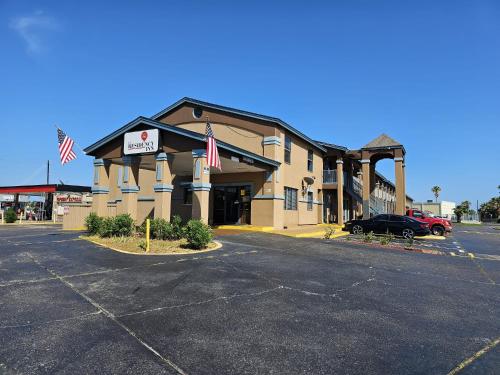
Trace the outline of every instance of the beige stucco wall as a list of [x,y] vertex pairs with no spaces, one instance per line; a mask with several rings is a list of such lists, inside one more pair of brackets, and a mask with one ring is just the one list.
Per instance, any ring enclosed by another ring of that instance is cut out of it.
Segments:
[[[319,200],[319,191],[322,186],[323,157],[320,150],[300,139],[290,134],[292,140],[291,155],[291,163],[289,164],[283,162],[281,167],[282,171],[284,187],[289,187],[298,189],[298,211],[288,210],[284,210],[284,225],[288,227],[309,224],[317,224],[322,216],[320,213],[323,207],[317,204],[313,204],[313,210],[307,211],[307,202],[302,202],[307,200],[307,194],[302,195],[302,181],[305,176],[314,178],[314,183],[309,187],[313,194],[314,203]],[[307,171],[307,157],[309,149],[313,150],[313,172]],[[282,135],[281,150],[284,155],[284,142],[285,134]]]
[[136,223],[137,225],[141,225],[145,220],[147,217],[153,218],[154,206],[154,200],[152,201],[143,201],[139,200],[138,203]]
[[[204,135],[206,124],[205,115],[209,116],[212,128],[217,139],[256,154],[266,156],[282,163],[278,174],[274,174],[272,183],[265,182],[265,172],[251,173],[211,175],[209,180],[213,185],[229,183],[251,183],[253,188],[252,194],[263,196],[267,199],[251,199],[251,224],[267,226],[269,225],[293,227],[299,225],[319,223],[322,217],[322,206],[316,203],[321,200],[319,192],[322,187],[322,177],[323,161],[321,151],[275,123],[212,111],[204,111],[203,118],[193,119],[192,108],[188,106],[175,111],[159,120]],[[137,207],[137,221],[139,225],[150,212],[155,203],[148,198],[154,198],[155,171],[140,169],[137,184],[140,188]],[[191,176],[181,177],[174,176],[171,215],[179,214],[185,221],[191,217],[191,206],[183,203],[184,190],[180,183],[193,181]],[[110,203],[108,212],[119,212],[123,204],[120,200],[122,196],[118,180],[119,165],[111,164],[109,175],[109,186],[110,192],[107,198]],[[283,210],[284,186],[298,189],[298,210]],[[178,140],[170,135],[163,140],[163,150],[168,153],[179,149],[179,145],[189,148],[188,140]],[[310,187],[314,202],[312,211],[307,210],[307,194],[303,194],[303,180],[305,176],[314,178],[314,182]],[[121,141],[117,141],[101,151],[102,157],[120,157]],[[292,139],[291,164],[284,163],[284,148],[285,134],[289,134]],[[275,136],[281,140],[280,145],[268,147],[263,145],[264,137]],[[313,150],[313,172],[307,171],[307,156],[309,148]],[[210,203],[210,218],[213,214],[213,199]],[[282,198],[272,200],[268,197]]]
[[91,213],[92,207],[89,205],[73,205],[69,207],[68,212],[63,215],[63,230],[81,230],[85,229],[84,221],[87,216]]
[[[211,122],[211,127],[214,134],[217,139],[230,144],[241,148],[259,155],[263,155],[263,148],[262,144],[264,137],[261,133],[244,129],[240,127],[230,125]],[[206,132],[206,123],[193,122],[189,123],[179,124],[178,127],[182,128],[203,134]]]
[[[322,206],[316,203],[320,200],[319,193],[322,183],[323,157],[321,151],[299,138],[276,126],[270,125],[266,135],[273,134],[279,137],[281,141],[274,159],[282,163],[279,174],[280,181],[279,190],[273,194],[279,197],[284,197],[284,187],[290,187],[298,190],[298,210],[278,210],[279,214],[283,213],[283,225],[289,227],[301,225],[318,223],[322,217]],[[210,121],[216,138],[257,154],[264,155],[262,142],[264,138],[264,134],[239,127]],[[251,220],[253,225],[272,225],[272,217],[276,208],[271,204],[271,200],[262,200],[252,199],[252,209]],[[254,194],[269,195],[270,192],[263,189],[264,173],[260,173],[260,178],[247,179],[245,174],[211,175],[211,184],[226,182],[245,182],[256,181]],[[312,177],[316,180],[311,187],[315,204],[311,211],[307,210],[307,194],[303,195],[302,181],[305,176]],[[182,198],[182,190],[179,195],[174,193],[173,198],[173,211],[179,212],[183,216],[189,215],[188,208],[179,203]],[[192,131],[204,134],[206,124],[202,122],[188,122],[176,125]],[[292,140],[291,159],[291,164],[284,163],[284,148],[285,134],[289,134]],[[313,150],[313,172],[308,172],[307,167],[307,157],[309,148]],[[274,205],[282,205],[285,203],[281,200]],[[212,204],[209,209],[212,216],[213,209]]]
[[171,215],[179,215],[185,223],[191,218],[192,206],[191,204],[184,204],[184,188],[181,183],[188,183],[192,182],[192,176],[173,176],[173,184],[174,188],[171,197]]

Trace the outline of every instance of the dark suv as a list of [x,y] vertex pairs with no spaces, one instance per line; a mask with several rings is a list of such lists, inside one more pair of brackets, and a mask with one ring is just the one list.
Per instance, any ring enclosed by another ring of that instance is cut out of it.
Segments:
[[381,234],[386,233],[391,233],[409,239],[415,236],[422,236],[430,234],[429,224],[406,216],[390,214],[381,214],[366,220],[353,220],[346,223],[344,229],[350,232],[350,233],[359,234],[372,232]]

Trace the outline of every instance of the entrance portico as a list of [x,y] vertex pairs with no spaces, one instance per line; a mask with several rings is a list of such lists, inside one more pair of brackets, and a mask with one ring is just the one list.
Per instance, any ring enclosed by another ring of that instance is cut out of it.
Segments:
[[[100,197],[94,201],[93,210],[103,216],[110,216],[121,213],[129,213],[138,225],[147,217],[170,219],[171,215],[178,214],[184,219],[195,218],[211,224],[217,222],[243,223],[259,225],[270,224],[252,215],[253,199],[258,200],[270,175],[279,167],[279,162],[257,155],[222,142],[217,142],[222,167],[221,171],[207,166],[204,137],[200,134],[170,126],[150,119],[138,118],[118,133],[114,133],[88,148],[85,152],[96,157],[93,191]],[[124,134],[136,131],[146,131],[150,129],[159,129],[159,147],[153,152],[130,155],[123,155],[124,142]],[[232,205],[226,209],[229,215],[216,214],[215,209],[220,210],[220,199]],[[220,189],[225,186],[231,186],[236,194],[231,198],[226,194],[221,198]]]

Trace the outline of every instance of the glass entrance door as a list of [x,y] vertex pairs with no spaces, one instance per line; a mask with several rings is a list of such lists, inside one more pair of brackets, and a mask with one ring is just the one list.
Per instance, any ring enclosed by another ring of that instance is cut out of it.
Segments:
[[250,194],[251,190],[250,186],[218,186],[214,188],[214,213],[213,218],[214,224],[250,224],[251,210],[251,201]]
[[213,218],[214,224],[223,224],[225,219],[225,192],[223,187],[215,187],[214,190],[214,213]]
[[240,201],[238,195],[238,187],[226,187],[225,194],[225,200],[226,204],[225,209],[226,216],[225,217],[225,224],[235,224],[239,222]]

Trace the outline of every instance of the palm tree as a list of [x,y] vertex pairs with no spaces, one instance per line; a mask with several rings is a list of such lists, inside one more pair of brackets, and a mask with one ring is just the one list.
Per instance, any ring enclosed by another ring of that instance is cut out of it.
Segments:
[[440,187],[436,185],[437,186],[432,187],[431,191],[433,192],[436,199],[436,203],[439,196],[441,189]]

